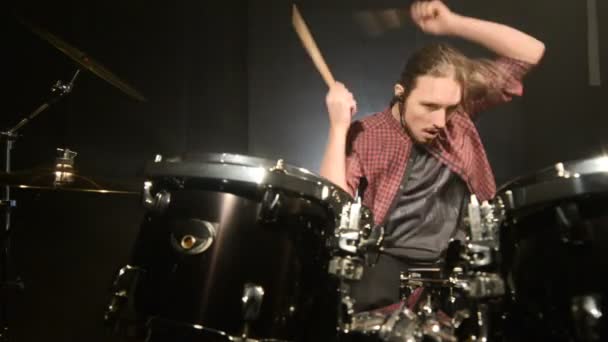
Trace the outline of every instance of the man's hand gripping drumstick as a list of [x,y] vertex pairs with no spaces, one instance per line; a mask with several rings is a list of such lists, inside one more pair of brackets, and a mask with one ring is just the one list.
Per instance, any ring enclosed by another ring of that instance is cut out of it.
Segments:
[[316,44],[307,26],[299,12],[295,4],[293,5],[292,22],[295,30],[316,67],[328,86],[329,90],[326,99],[330,122],[330,128],[329,139],[325,155],[321,168],[321,174],[344,189],[347,189],[345,179],[345,160],[344,155],[346,143],[346,135],[351,122],[352,116],[357,112],[357,105],[352,93],[341,83],[335,81]]
[[[292,22],[293,26],[301,41],[305,49],[308,53],[317,69],[330,89],[327,98],[327,102],[330,115],[331,124],[340,123],[350,125],[351,115],[356,112],[356,103],[351,93],[346,89],[342,83],[335,81],[328,67],[309,30],[295,4],[293,5]],[[345,118],[337,117],[333,118],[332,112],[340,112],[345,110],[347,114]],[[331,109],[334,107],[339,107],[334,111]]]

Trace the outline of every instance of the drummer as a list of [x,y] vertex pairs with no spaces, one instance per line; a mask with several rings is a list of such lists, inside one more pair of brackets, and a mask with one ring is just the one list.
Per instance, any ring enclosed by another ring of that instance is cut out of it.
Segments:
[[352,286],[356,311],[368,310],[399,302],[399,273],[410,268],[440,264],[450,239],[464,237],[459,225],[469,195],[474,194],[481,200],[489,200],[496,192],[495,180],[478,133],[472,121],[481,112],[523,94],[522,78],[544,55],[544,43],[509,26],[456,14],[439,0],[414,2],[409,11],[414,23],[425,33],[441,36],[457,36],[484,46],[498,55],[494,60],[471,59],[446,44],[432,44],[414,53],[407,62],[394,89],[394,96],[386,110],[350,123],[357,107],[352,93],[339,81],[331,87],[326,97],[330,125],[328,142],[321,167],[321,175],[354,194],[359,193],[365,205],[372,209],[376,225],[384,227],[386,233],[381,254],[376,265],[365,270],[363,279]]

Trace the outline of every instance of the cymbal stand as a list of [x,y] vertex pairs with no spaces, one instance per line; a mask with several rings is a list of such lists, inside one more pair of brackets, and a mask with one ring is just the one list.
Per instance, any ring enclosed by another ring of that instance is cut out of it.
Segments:
[[[11,199],[10,192],[10,186],[6,184],[0,187],[0,288],[0,342],[9,342],[9,324],[8,299],[10,295],[18,292],[24,290],[24,285],[21,279],[12,272],[10,259],[11,255],[11,210],[16,206],[16,201]],[[19,123],[10,129],[0,133],[0,139],[3,145],[2,152],[2,171],[6,173],[11,173],[11,152],[14,144],[18,137],[18,131],[37,116],[72,91],[75,80],[80,72],[78,68],[71,80],[67,84],[60,80],[55,83],[51,88],[50,98],[31,113],[18,122]]]

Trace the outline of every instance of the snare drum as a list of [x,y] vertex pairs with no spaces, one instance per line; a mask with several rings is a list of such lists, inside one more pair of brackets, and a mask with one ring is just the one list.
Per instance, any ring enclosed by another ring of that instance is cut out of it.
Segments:
[[542,170],[530,176],[517,179],[505,185],[497,192],[497,205],[505,208],[506,216],[501,228],[500,245],[502,259],[501,268],[508,289],[505,332],[511,340],[600,341],[600,331],[604,329],[602,337],[608,339],[606,328],[606,305],[608,301],[608,258],[605,254],[608,250],[608,156],[590,159],[557,164],[553,167]]
[[[143,195],[147,211],[134,250],[130,270],[137,269],[138,280],[128,297],[133,301],[136,313],[146,321],[150,341],[170,340],[215,341],[241,340],[254,341],[331,341],[337,337],[342,307],[338,277],[331,275],[337,271],[348,274],[347,265],[357,257],[356,245],[343,248],[355,248],[354,253],[336,253],[340,245],[363,240],[371,230],[373,219],[369,210],[355,205],[350,195],[318,176],[304,169],[265,159],[233,154],[210,154],[179,162],[160,162],[149,164],[146,170],[147,181]],[[345,223],[345,208],[359,208],[348,217],[362,229],[349,240],[334,241],[337,227]]]

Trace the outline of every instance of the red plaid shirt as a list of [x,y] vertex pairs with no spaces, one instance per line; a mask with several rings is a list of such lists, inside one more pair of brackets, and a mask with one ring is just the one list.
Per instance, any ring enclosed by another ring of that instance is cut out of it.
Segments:
[[[393,117],[390,108],[382,112],[371,115],[359,121],[353,122],[349,130],[347,144],[346,177],[349,193],[354,194],[362,177],[366,178],[367,185],[363,194],[363,204],[372,210],[376,224],[381,224],[387,215],[393,200],[397,194],[405,172],[413,141],[404,131],[399,122]],[[507,75],[502,82],[495,81],[490,86],[498,89],[502,95],[498,98],[480,100],[467,105],[464,110],[454,112],[450,117],[440,139],[436,139],[429,147],[429,152],[441,161],[464,180],[470,192],[482,200],[489,200],[495,195],[496,187],[493,173],[477,130],[471,119],[473,115],[494,105],[510,101],[513,96],[521,96],[523,93],[522,78],[532,68],[531,64],[509,58],[501,57],[494,61],[492,66]]]

